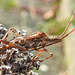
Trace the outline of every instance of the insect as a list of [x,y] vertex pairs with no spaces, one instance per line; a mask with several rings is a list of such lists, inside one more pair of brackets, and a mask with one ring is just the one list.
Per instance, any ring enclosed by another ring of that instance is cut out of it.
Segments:
[[[69,23],[63,33],[59,36],[50,36],[48,37],[45,33],[41,32],[36,32],[30,35],[28,35],[22,36],[18,35],[17,31],[13,28],[9,29],[9,30],[2,39],[0,39],[1,44],[0,45],[0,50],[8,49],[12,48],[16,48],[20,50],[18,51],[34,51],[35,50],[40,52],[34,57],[35,58],[31,61],[34,62],[40,54],[44,51],[48,53],[49,55],[47,58],[40,60],[42,62],[48,59],[53,56],[53,54],[49,52],[49,51],[45,49],[45,47],[51,45],[62,41],[62,39],[66,37],[70,34],[75,30],[75,28],[69,32],[70,33],[65,34],[68,28],[69,27],[72,20],[75,14],[75,12],[74,12],[71,18]],[[11,31],[15,34],[16,38],[12,39],[8,41],[7,38],[9,34]]]

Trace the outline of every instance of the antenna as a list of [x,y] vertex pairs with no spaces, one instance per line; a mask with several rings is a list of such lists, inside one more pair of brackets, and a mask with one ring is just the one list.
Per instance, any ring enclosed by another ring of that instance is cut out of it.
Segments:
[[[74,18],[75,12],[75,11],[74,11],[70,20],[67,26],[64,31],[60,36],[61,37],[64,35],[71,23],[73,18]],[[67,36],[75,30],[74,28],[70,33],[66,34],[65,37]]]

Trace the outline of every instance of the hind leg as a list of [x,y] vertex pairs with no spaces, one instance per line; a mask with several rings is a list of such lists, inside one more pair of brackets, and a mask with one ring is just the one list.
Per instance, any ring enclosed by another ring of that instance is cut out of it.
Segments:
[[9,29],[9,30],[2,39],[3,40],[5,40],[8,36],[11,31],[13,32],[16,37],[18,37],[18,33],[16,29],[12,28]]
[[47,50],[43,48],[38,50],[36,51],[40,51],[35,57],[32,61],[32,62],[36,60],[38,58],[36,57],[40,57],[39,56],[43,51],[47,52],[50,56],[40,61],[42,62],[48,59],[54,55]]

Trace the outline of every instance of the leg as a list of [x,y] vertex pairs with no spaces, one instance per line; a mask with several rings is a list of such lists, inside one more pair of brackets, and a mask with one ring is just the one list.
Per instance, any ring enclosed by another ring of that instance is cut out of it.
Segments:
[[[22,50],[25,51],[29,51],[25,49],[27,48],[25,48],[19,45],[9,41],[5,40],[0,40],[0,43],[1,41],[4,45],[5,43],[5,48],[9,49],[14,48],[20,49],[22,52]],[[1,45],[0,49],[3,49]]]
[[3,40],[5,40],[8,36],[11,31],[13,32],[16,37],[18,36],[18,32],[15,30],[17,29],[11,28],[9,30],[2,39]]
[[40,50],[36,50],[39,51],[40,51],[37,55],[32,61],[32,62],[36,60],[39,55],[44,51],[48,53],[50,56],[40,61],[42,62],[48,59],[54,55],[47,50],[43,48]]

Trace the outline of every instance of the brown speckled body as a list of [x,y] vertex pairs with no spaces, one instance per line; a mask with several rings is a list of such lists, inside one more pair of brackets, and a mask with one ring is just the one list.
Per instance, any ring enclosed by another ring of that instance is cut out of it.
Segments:
[[[33,34],[21,37],[17,37],[13,40],[11,40],[11,42],[15,43],[24,47],[29,50],[33,50],[43,48],[54,42],[55,40],[60,41],[62,40],[58,38],[57,39],[53,37],[48,38],[46,34],[42,32],[37,32],[33,33]],[[54,40],[54,41],[53,42],[53,40]]]

